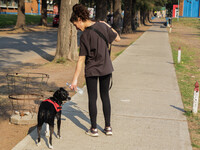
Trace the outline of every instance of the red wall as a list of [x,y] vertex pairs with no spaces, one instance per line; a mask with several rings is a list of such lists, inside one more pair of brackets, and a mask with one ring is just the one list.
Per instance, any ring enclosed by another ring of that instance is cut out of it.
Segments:
[[172,17],[175,17],[175,11],[177,7],[178,9],[178,5],[173,5],[173,13]]

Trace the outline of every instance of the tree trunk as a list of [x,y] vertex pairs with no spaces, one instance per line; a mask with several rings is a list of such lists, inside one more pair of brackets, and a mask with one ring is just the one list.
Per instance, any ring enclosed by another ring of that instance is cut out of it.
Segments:
[[108,1],[110,2],[110,12],[112,15],[113,11],[113,0]]
[[144,13],[144,24],[145,26],[148,21],[148,19],[149,11],[145,10]]
[[132,19],[131,23],[132,25],[132,30],[136,30],[138,26],[137,18],[138,20],[137,15],[137,11],[136,4],[136,0],[132,0],[132,16],[131,21]]
[[151,18],[153,17],[153,11],[151,10],[150,12],[149,10],[148,21],[151,22]]
[[96,20],[106,21],[107,17],[107,0],[96,0]]
[[59,15],[60,20],[58,32],[57,46],[56,53],[54,60],[55,61],[59,59],[70,60],[77,60],[78,56],[77,43],[77,32],[75,27],[70,23],[70,19],[73,5],[77,3],[79,1],[75,0],[61,0],[61,4],[60,17]]
[[125,0],[124,3],[124,12],[123,27],[123,31],[121,32],[126,33],[132,33],[132,28],[131,24],[132,16],[132,0]]
[[17,20],[15,28],[24,28],[25,24],[25,4],[24,0],[19,0],[18,3],[18,13]]
[[144,25],[144,12],[141,8],[140,10],[140,21],[141,25]]
[[42,0],[42,4],[41,17],[41,25],[43,26],[47,26],[47,1],[46,0]]
[[114,6],[113,21],[113,28],[119,33],[117,34],[121,34],[122,19],[121,12],[121,0],[114,0]]

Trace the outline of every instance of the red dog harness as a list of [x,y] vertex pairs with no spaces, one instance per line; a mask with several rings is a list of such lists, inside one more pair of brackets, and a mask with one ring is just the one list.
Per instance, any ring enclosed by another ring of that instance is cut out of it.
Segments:
[[55,110],[58,112],[62,110],[62,106],[59,105],[55,102],[49,99],[47,99],[42,102],[46,102],[46,101],[54,105]]

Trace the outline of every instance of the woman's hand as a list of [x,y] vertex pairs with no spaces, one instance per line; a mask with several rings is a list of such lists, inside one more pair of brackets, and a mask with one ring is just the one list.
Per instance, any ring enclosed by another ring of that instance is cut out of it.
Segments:
[[74,79],[71,84],[71,85],[70,89],[76,91],[77,89],[77,79]]
[[116,42],[119,42],[121,39],[119,35],[116,31],[116,30],[113,29],[109,24],[104,21],[98,21],[105,24],[110,28],[111,28],[111,30],[117,34],[117,37],[115,39]]
[[72,80],[71,87],[70,86],[71,90],[75,90],[76,92],[77,88],[78,78],[80,73],[82,69],[83,63],[84,65],[85,59],[87,57],[83,56],[79,56],[79,57],[76,67],[75,73],[73,77],[73,82]]
[[105,24],[110,28],[112,27],[107,23],[104,21],[98,21]]

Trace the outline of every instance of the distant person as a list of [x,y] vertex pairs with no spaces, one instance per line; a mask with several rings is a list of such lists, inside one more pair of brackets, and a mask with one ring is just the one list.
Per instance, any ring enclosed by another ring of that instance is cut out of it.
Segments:
[[113,24],[113,14],[111,13],[110,12],[107,16],[107,22],[111,27]]
[[83,31],[83,32],[80,38],[80,48],[79,57],[71,86],[71,89],[76,90],[79,75],[82,69],[83,64],[85,63],[85,76],[89,102],[89,113],[91,124],[91,128],[85,133],[91,136],[98,136],[97,123],[96,124],[97,112],[97,108],[96,104],[97,98],[97,82],[99,79],[100,93],[102,103],[105,122],[105,126],[104,130],[106,135],[112,135],[112,130],[110,122],[111,112],[111,107],[110,103],[109,92],[110,78],[113,71],[113,68],[106,42],[105,42],[103,38],[98,35],[94,30],[90,30],[93,28],[101,32],[105,37],[110,44],[114,41],[120,41],[120,38],[118,34],[111,26],[104,22],[95,22],[90,20],[88,10],[84,6],[80,4],[73,5],[73,12],[70,20],[77,29]]

